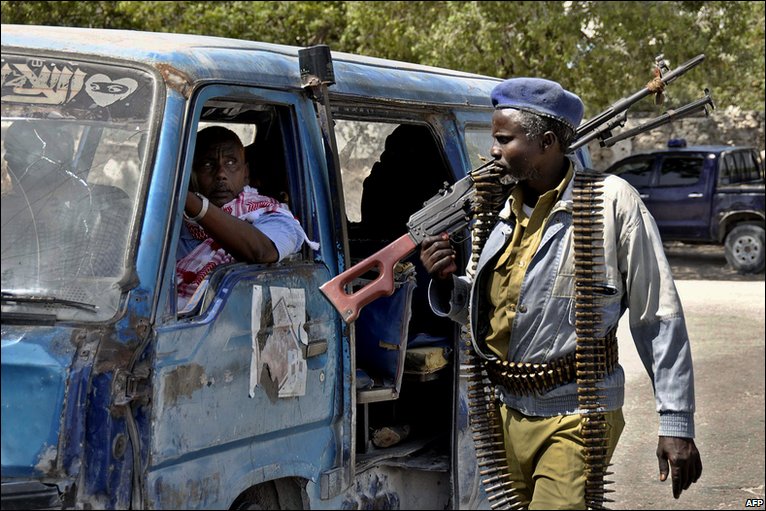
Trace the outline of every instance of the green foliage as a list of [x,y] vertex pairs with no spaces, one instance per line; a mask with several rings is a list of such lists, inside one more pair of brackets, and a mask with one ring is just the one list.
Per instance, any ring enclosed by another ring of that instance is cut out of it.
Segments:
[[552,79],[581,94],[587,106],[586,116],[594,115],[618,99],[636,92],[651,79],[655,56],[663,53],[671,68],[703,52],[706,56],[705,62],[668,87],[666,104],[659,108],[648,98],[634,108],[650,111],[676,107],[702,96],[705,86],[711,90],[718,107],[733,105],[746,109],[763,109],[764,87],[764,2],[746,1],[581,2],[415,1],[252,2],[240,1],[199,2],[195,1],[43,1],[2,1],[2,23],[48,24],[194,33],[303,46],[324,43],[337,50],[467,71],[503,78],[517,76],[540,76]]

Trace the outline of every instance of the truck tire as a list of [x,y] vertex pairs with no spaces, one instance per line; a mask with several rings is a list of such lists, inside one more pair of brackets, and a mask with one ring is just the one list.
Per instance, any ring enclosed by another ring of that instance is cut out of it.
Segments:
[[244,494],[232,505],[232,509],[240,511],[265,510],[277,510],[281,509],[276,488],[273,481],[268,481],[250,489]]
[[728,264],[739,273],[757,273],[763,271],[766,252],[764,228],[761,226],[753,224],[741,224],[734,227],[727,235],[725,241],[725,256]]

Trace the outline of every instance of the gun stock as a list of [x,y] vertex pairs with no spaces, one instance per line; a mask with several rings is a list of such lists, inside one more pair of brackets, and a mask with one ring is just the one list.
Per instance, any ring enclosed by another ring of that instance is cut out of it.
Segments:
[[[413,240],[409,234],[405,234],[382,249],[361,261],[321,286],[320,290],[340,313],[345,323],[350,323],[356,320],[362,307],[382,296],[390,296],[394,291],[394,268],[397,263],[415,250],[418,245]],[[346,288],[352,281],[374,268],[378,268],[379,274],[374,280],[355,292],[347,293]]]

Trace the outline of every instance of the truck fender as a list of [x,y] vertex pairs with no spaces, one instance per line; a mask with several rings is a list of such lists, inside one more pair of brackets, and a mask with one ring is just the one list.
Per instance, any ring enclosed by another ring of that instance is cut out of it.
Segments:
[[720,213],[719,216],[717,239],[719,243],[723,243],[726,237],[732,229],[738,225],[744,223],[751,223],[762,227],[766,227],[766,219],[764,211],[760,210],[736,210],[738,211],[724,212]]

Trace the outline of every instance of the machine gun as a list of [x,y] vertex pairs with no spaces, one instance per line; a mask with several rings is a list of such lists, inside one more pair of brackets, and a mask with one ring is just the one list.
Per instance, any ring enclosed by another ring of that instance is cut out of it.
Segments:
[[[363,307],[377,298],[393,294],[395,285],[394,278],[395,265],[410,254],[429,236],[445,233],[451,235],[468,227],[473,218],[472,206],[476,199],[477,183],[487,179],[495,169],[494,162],[490,161],[469,172],[465,177],[441,190],[424,204],[423,208],[411,215],[407,224],[408,232],[385,247],[359,262],[321,286],[320,290],[338,311],[345,322],[350,323],[354,321]],[[656,77],[641,90],[626,98],[621,99],[577,129],[575,139],[569,149],[570,154],[592,140],[599,139],[602,145],[608,147],[619,141],[653,129],[674,119],[690,115],[702,109],[708,114],[707,106],[715,107],[707,89],[705,97],[647,122],[620,135],[612,136],[612,129],[624,126],[628,109],[641,99],[651,94],[660,97],[666,85],[704,60],[704,53],[663,74],[667,69],[661,57],[657,58]],[[345,289],[356,279],[377,268],[378,276],[361,288],[350,294]]]

